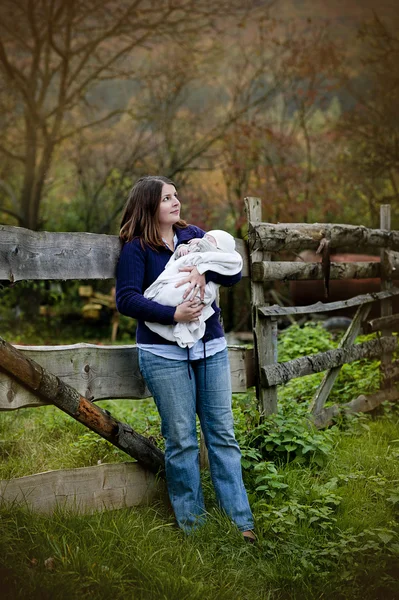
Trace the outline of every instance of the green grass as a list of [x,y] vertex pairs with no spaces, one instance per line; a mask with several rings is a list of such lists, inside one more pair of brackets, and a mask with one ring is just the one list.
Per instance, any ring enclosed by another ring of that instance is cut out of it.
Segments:
[[[393,600],[399,597],[399,412],[395,406],[385,405],[378,416],[355,416],[324,431],[315,431],[307,417],[307,407],[315,386],[310,377],[295,380],[279,390],[279,413],[260,423],[252,391],[234,396],[234,411],[237,435],[243,450],[244,476],[255,518],[258,543],[256,548],[244,543],[235,527],[218,511],[208,471],[203,473],[204,493],[209,514],[206,525],[188,537],[176,528],[168,508],[163,505],[106,512],[83,516],[60,511],[50,516],[35,514],[16,506],[0,508],[0,577],[2,598],[56,599],[93,598],[237,600],[289,599],[308,600]],[[52,406],[0,413],[0,479],[6,479],[52,469],[78,467],[126,460],[127,456]],[[135,401],[101,401],[117,418],[130,424],[140,432],[153,436],[162,448],[158,415],[151,400]],[[332,401],[344,401],[372,388],[377,363],[359,362],[343,373]],[[295,357],[306,346],[307,350],[327,349],[337,343],[318,328],[293,329],[280,340],[281,356]]]
[[[387,416],[376,420],[365,418],[354,420],[346,430],[333,429],[329,434],[332,448],[322,467],[311,461],[286,460],[275,461],[277,475],[287,487],[279,489],[274,497],[256,490],[254,463],[261,464],[262,460],[249,461],[244,473],[256,521],[259,541],[256,548],[242,543],[240,535],[226,518],[218,512],[208,474],[204,474],[204,486],[209,515],[208,524],[188,538],[175,528],[170,514],[164,506],[123,510],[80,517],[64,511],[47,518],[16,507],[0,509],[0,573],[8,591],[5,598],[188,598],[232,599],[295,598],[360,598],[369,600],[399,597],[395,580],[398,573],[399,538],[397,524],[399,468],[399,418],[392,410]],[[74,467],[126,459],[125,455],[91,434],[52,407],[44,407],[0,415],[1,430],[2,448],[1,477],[5,478],[55,468]],[[129,422],[141,424],[153,414],[153,430],[157,428],[151,401],[111,403],[117,416],[131,416]],[[237,395],[234,409],[245,421],[244,399]],[[54,570],[46,569],[44,560],[54,558]]]

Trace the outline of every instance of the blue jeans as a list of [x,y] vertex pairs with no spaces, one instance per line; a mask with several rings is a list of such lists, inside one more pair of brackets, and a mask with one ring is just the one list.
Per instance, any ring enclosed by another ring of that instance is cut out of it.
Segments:
[[240,450],[234,435],[231,405],[231,389],[230,372],[227,349],[207,358],[188,362],[163,358],[139,349],[139,363],[141,372],[154,399],[160,415],[162,424],[162,434],[166,442],[165,453],[166,477],[169,495],[178,525],[187,532],[204,521],[205,509],[200,479],[199,452],[196,425],[196,413],[198,414],[208,451],[211,476],[220,508],[234,521],[241,532],[254,528],[253,520],[242,478]]

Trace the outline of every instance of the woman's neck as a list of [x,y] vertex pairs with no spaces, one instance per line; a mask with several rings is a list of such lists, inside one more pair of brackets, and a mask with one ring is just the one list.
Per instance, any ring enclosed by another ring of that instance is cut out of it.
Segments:
[[162,237],[168,244],[173,251],[174,248],[174,242],[173,244],[174,236],[174,231],[172,226],[164,229],[161,228],[160,232]]

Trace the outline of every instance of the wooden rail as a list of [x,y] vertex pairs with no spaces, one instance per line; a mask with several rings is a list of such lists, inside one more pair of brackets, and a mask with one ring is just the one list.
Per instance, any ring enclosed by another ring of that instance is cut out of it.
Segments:
[[[82,343],[65,346],[15,346],[24,355],[36,361],[67,384],[72,386],[82,395],[94,401],[105,399],[137,399],[148,398],[150,394],[139,371],[137,346],[100,346]],[[254,384],[253,361],[253,351],[242,346],[228,346],[233,393],[244,392]],[[13,410],[30,406],[40,406],[47,404],[6,374],[0,372],[0,410]]]
[[258,312],[264,317],[277,317],[289,315],[301,315],[331,312],[362,305],[368,302],[380,301],[381,300],[399,295],[399,288],[393,288],[392,290],[360,295],[347,300],[327,303],[318,302],[312,305],[293,307],[292,306],[284,307],[278,305],[274,305],[269,307],[261,307]]
[[[14,282],[22,280],[32,280],[111,279],[115,278],[115,270],[121,247],[118,236],[75,232],[71,233],[37,232],[18,227],[0,226],[0,279],[7,280]],[[243,240],[236,239],[236,247],[243,259],[243,276],[248,276],[248,258],[246,246]]]
[[[309,263],[285,261],[265,262],[255,262],[252,266],[252,277],[254,281],[271,281],[306,280],[321,280],[325,278],[322,265],[323,264],[315,262]],[[336,263],[332,262],[329,279],[353,279],[380,278],[381,266],[379,262],[368,262]]]
[[293,251],[297,252],[306,249],[317,249],[322,239],[327,239],[331,249],[361,251],[371,251],[383,248],[399,251],[399,231],[391,231],[387,229],[371,229],[361,226],[338,224],[287,224],[283,223],[275,224],[251,222],[249,234],[253,241],[252,249],[261,249],[267,252]]
[[393,337],[384,337],[378,339],[347,347],[330,350],[325,352],[298,358],[285,362],[262,367],[263,381],[264,385],[268,387],[287,383],[292,379],[320,372],[365,358],[370,359],[374,359],[381,356],[384,352],[393,352],[397,347],[397,338]]
[[0,481],[0,502],[12,504],[16,503],[25,505],[34,511],[49,514],[56,509],[64,509],[82,514],[88,514],[106,509],[112,510],[148,504],[159,499],[166,500],[167,494],[163,481],[157,479],[155,475],[137,463],[127,462],[126,463],[104,464],[96,466],[79,468],[54,470],[13,479]]

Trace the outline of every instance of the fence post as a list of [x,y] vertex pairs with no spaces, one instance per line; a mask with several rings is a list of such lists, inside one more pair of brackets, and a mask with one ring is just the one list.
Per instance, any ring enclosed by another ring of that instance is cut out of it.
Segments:
[[251,224],[256,224],[262,221],[261,199],[254,197],[247,197],[245,201],[249,230],[248,235],[250,259],[249,263],[251,283],[252,323],[253,327],[256,382],[256,392],[260,410],[263,416],[277,412],[277,386],[262,388],[261,367],[277,363],[277,321],[274,317],[261,318],[258,312],[259,307],[266,306],[263,282],[254,282],[252,276],[252,264],[256,262],[270,260],[270,253],[264,253],[256,239],[256,235],[251,228]]
[[[389,265],[389,251],[383,248],[380,253],[381,267],[381,291],[387,291],[391,290],[393,285]],[[389,386],[389,374],[392,367],[392,353],[384,353],[381,358],[381,374],[382,378],[380,387],[385,388]],[[391,207],[388,203],[380,206],[380,229],[391,230]],[[381,301],[381,317],[392,316],[392,299],[389,298]],[[391,335],[391,329],[382,329],[381,332],[382,337]]]

